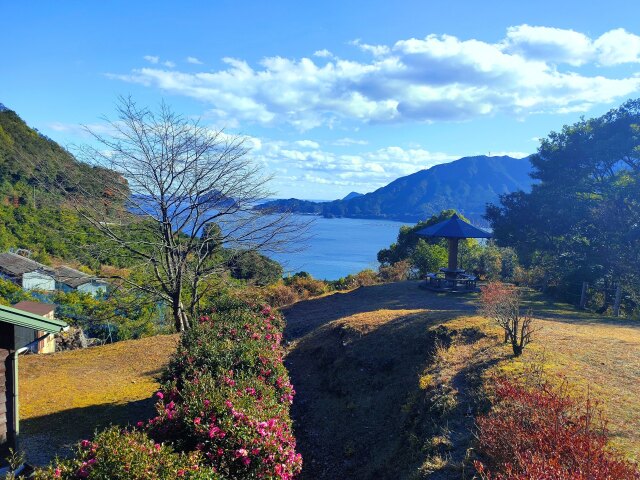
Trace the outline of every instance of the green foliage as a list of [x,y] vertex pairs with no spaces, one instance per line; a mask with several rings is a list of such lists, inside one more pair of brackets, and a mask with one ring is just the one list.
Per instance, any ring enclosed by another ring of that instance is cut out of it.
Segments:
[[154,303],[152,299],[143,297],[139,292],[133,293],[118,290],[113,290],[105,296],[96,299],[89,294],[76,291],[65,293],[58,290],[50,296],[53,302],[58,306],[56,312],[57,317],[74,326],[81,327],[89,336],[99,338],[104,341],[109,342],[139,338],[169,331],[170,327],[166,325],[161,321],[164,315],[163,307]]
[[227,265],[233,278],[245,280],[260,286],[268,285],[276,282],[282,277],[283,271],[282,266],[277,262],[255,251],[247,251],[243,252],[238,252],[233,255]]
[[439,244],[431,244],[420,238],[410,257],[410,260],[414,268],[419,272],[420,276],[423,276],[430,272],[437,272],[439,269],[447,266],[448,256],[448,252],[447,248]]
[[7,305],[12,305],[21,301],[26,300],[34,300],[31,294],[30,294],[12,282],[11,281],[0,278],[0,304]]
[[[383,265],[387,265],[410,258],[419,242],[422,241],[431,244],[438,244],[446,247],[446,240],[442,239],[425,239],[418,236],[417,232],[422,229],[448,219],[454,215],[457,211],[449,209],[441,211],[440,214],[431,216],[428,220],[419,222],[413,226],[401,226],[396,242],[391,245],[388,249],[383,249],[378,252],[378,261]],[[468,220],[461,215],[459,215],[462,220]]]
[[67,480],[83,479],[98,480],[171,480],[178,478],[193,480],[214,480],[222,478],[209,467],[201,467],[202,456],[199,452],[177,453],[168,445],[156,443],[144,433],[136,431],[126,431],[112,427],[97,434],[93,441],[84,440],[76,447],[75,458],[67,460],[57,460],[53,465],[37,471],[35,475],[36,480],[62,479]]
[[[532,176],[539,181],[529,193],[518,192],[502,197],[499,205],[489,205],[485,216],[491,223],[499,245],[513,247],[526,268],[545,270],[542,287],[556,292],[566,298],[577,302],[582,280],[609,288],[616,282],[623,282],[627,299],[638,297],[640,281],[640,163],[640,100],[632,100],[598,118],[583,120],[573,125],[563,127],[562,132],[551,132],[530,160],[534,168]],[[612,300],[607,294],[600,311],[606,311]],[[630,311],[638,308],[638,302],[626,301],[626,308]]]

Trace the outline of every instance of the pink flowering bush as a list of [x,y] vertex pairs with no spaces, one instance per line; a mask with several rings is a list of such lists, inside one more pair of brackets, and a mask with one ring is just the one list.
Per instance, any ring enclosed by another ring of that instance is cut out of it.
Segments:
[[196,451],[185,454],[176,453],[170,446],[156,443],[142,432],[123,431],[114,426],[96,435],[93,441],[85,440],[78,445],[75,459],[58,461],[48,468],[37,471],[35,478],[39,480],[50,479],[135,480],[172,480],[181,478],[191,480],[219,480],[223,479],[212,468],[201,466],[203,456]]
[[227,300],[217,306],[211,314],[202,317],[196,326],[184,334],[176,353],[172,358],[163,376],[162,387],[158,394],[158,416],[140,427],[146,429],[157,441],[174,443],[181,451],[196,451],[201,454],[206,465],[212,467],[226,479],[291,479],[300,471],[302,462],[300,455],[296,453],[289,415],[289,408],[295,393],[283,364],[282,331],[284,325],[281,317],[268,306],[250,306],[236,300]]
[[295,393],[283,363],[282,332],[284,325],[283,319],[267,305],[249,305],[239,300],[219,300],[209,315],[202,316],[194,327],[184,334],[161,379],[161,389],[156,393],[158,415],[151,420],[138,422],[133,431],[124,431],[113,428],[98,434],[93,441],[84,441],[79,445],[75,459],[55,462],[51,467],[38,472],[37,479],[122,479],[159,480],[179,478],[221,480],[255,479],[268,480],[291,480],[301,471],[302,457],[296,452],[289,411]]

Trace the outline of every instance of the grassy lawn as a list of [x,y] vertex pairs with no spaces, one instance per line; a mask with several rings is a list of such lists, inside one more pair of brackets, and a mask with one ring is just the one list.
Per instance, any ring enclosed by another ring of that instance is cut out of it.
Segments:
[[31,463],[44,464],[56,455],[66,455],[74,443],[91,435],[95,429],[112,424],[126,424],[151,417],[154,413],[152,396],[157,387],[156,377],[176,347],[177,336],[159,336],[86,349],[39,356],[33,355],[20,357],[20,403],[22,447],[27,451]]
[[532,293],[527,299],[541,329],[521,359],[514,362],[507,347],[501,344],[499,331],[475,313],[475,295],[445,295],[422,291],[414,281],[365,288],[298,303],[285,310],[288,325],[285,334],[290,343],[287,361],[298,394],[292,411],[300,450],[305,460],[303,479],[356,478],[470,478],[464,462],[472,437],[472,414],[482,407],[482,398],[478,396],[484,377],[498,370],[515,374],[533,362],[567,377],[571,385],[603,401],[610,419],[614,445],[633,458],[640,455],[640,322],[622,322],[585,314],[565,305],[555,305]]

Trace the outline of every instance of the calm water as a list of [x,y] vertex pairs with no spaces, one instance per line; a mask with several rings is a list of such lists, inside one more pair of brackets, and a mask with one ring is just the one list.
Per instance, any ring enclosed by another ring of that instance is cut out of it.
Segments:
[[[377,254],[380,249],[388,247],[392,243],[396,241],[399,229],[404,223],[395,221],[337,218],[333,219],[318,217],[311,217],[315,219],[310,231],[311,236],[306,243],[306,248],[299,252],[283,254],[270,254],[271,257],[283,264],[285,272],[307,271],[316,278],[334,280],[352,273],[356,273],[366,268],[377,268]],[[302,220],[309,220],[309,216]]]

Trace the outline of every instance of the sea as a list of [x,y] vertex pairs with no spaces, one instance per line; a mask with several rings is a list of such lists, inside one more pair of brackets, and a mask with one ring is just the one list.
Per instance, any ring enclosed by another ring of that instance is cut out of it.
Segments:
[[302,271],[310,273],[313,277],[318,279],[335,280],[346,275],[356,273],[367,268],[378,269],[377,254],[380,249],[385,248],[397,240],[400,227],[406,223],[396,221],[346,218],[326,218],[318,216],[299,216],[301,222],[313,220],[303,246],[299,250],[286,253],[272,253],[268,255],[282,264],[286,274],[291,274]]

